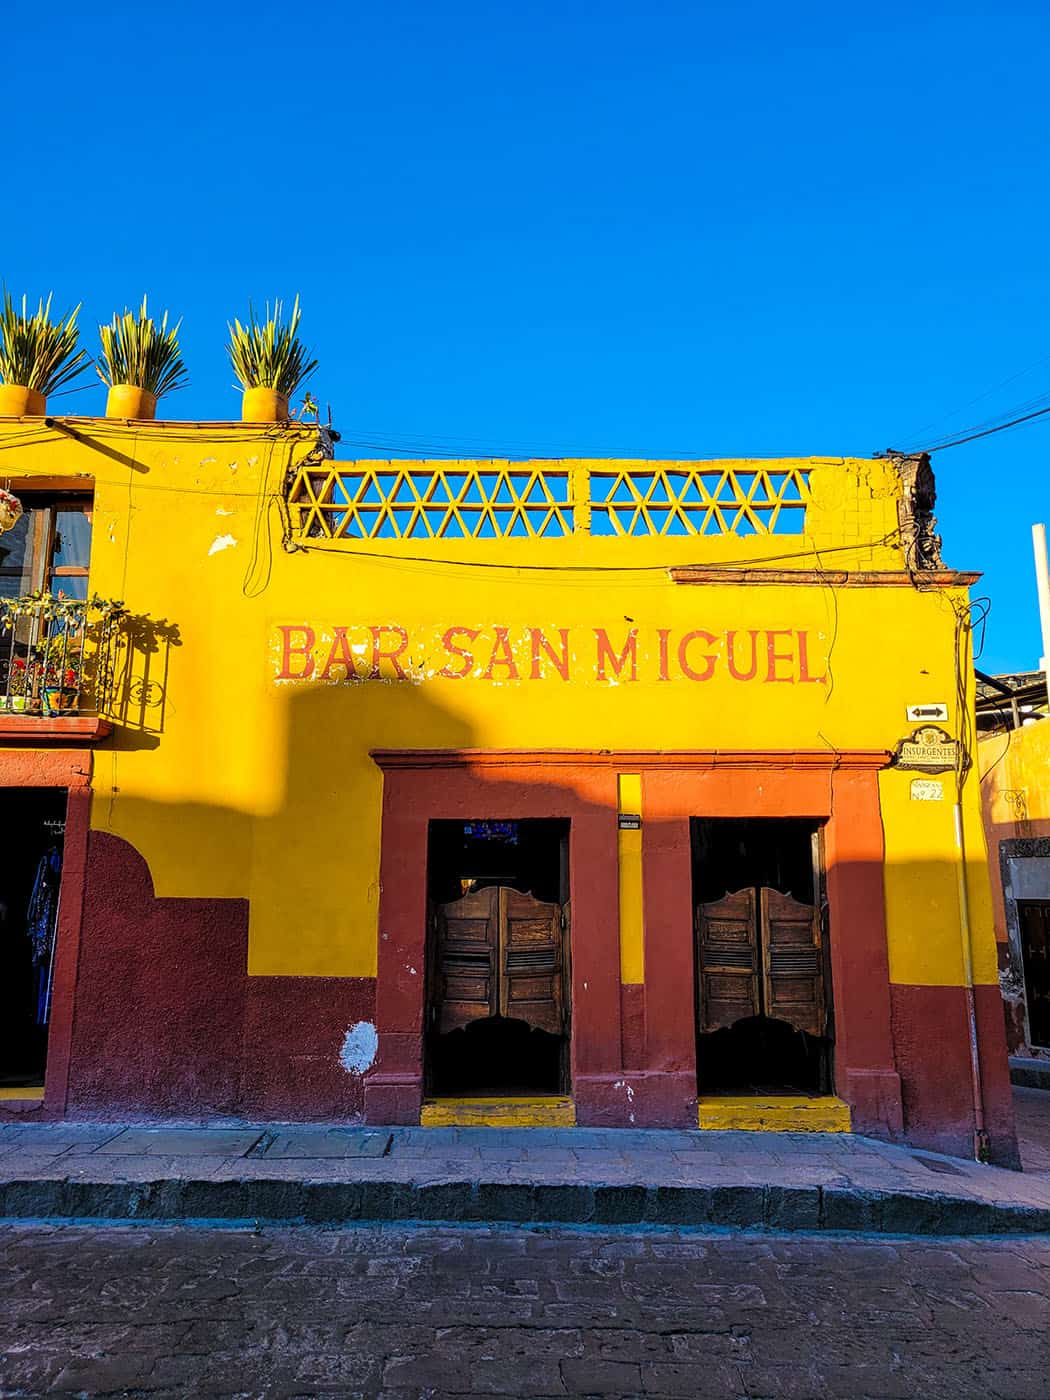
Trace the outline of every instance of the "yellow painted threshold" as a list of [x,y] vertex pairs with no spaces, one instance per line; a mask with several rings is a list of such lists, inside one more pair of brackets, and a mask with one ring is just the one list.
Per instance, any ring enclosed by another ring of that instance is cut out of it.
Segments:
[[698,1127],[711,1130],[838,1132],[852,1131],[849,1104],[834,1096],[811,1097],[799,1096],[711,1096],[701,1098],[698,1103]]
[[425,1101],[421,1108],[420,1126],[540,1127],[575,1126],[575,1107],[571,1098],[562,1096],[535,1096],[507,1098],[439,1098]]
[[43,1084],[38,1086],[0,1087],[0,1101],[34,1101],[43,1099],[45,1091]]

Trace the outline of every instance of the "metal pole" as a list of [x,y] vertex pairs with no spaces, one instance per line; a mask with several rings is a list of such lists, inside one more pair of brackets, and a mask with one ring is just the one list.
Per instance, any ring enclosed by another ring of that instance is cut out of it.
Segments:
[[1048,561],[1047,533],[1045,524],[1039,523],[1032,526],[1038,599],[1041,625],[1043,655],[1040,661],[1047,687],[1048,701],[1050,703],[1050,565]]
[[972,939],[966,865],[967,861],[961,793],[953,808],[957,856],[957,877],[963,976],[969,1042],[972,1098],[974,1113],[974,1156],[977,1161],[988,1162],[990,1154],[984,1103],[973,976]]

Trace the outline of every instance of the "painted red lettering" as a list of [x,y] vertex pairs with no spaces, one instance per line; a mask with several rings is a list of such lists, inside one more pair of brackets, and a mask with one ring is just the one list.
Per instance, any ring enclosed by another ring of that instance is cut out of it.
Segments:
[[479,630],[460,626],[447,628],[442,638],[442,643],[446,651],[452,656],[462,660],[463,664],[462,669],[452,669],[450,661],[437,675],[449,679],[463,679],[472,671],[474,664],[474,652],[468,648],[457,645],[453,638],[460,636],[470,642],[475,641],[480,634]]
[[669,629],[657,629],[659,648],[659,664],[658,681],[670,681],[669,666],[669,641],[670,633]]
[[809,672],[808,645],[808,633],[800,630],[797,634],[799,651],[799,677],[800,683],[812,683],[827,684],[828,678],[826,674],[816,677],[811,676]]
[[319,679],[324,680],[331,679],[333,668],[343,666],[346,678],[354,678],[356,674],[354,658],[349,646],[346,626],[335,626],[332,645],[323,669],[319,674]]
[[713,634],[698,629],[685,634],[680,641],[678,649],[678,662],[683,673],[689,680],[701,682],[711,679],[717,663],[717,655],[705,654],[702,658],[705,670],[695,671],[689,663],[688,650],[691,641],[700,640],[711,646],[717,640]]
[[[374,680],[381,678],[380,662],[386,660],[391,663],[394,673],[398,679],[408,679],[399,659],[408,648],[409,640],[407,632],[403,627],[396,625],[374,626],[370,628],[372,639],[372,667],[369,678]],[[393,634],[398,640],[393,650],[387,650],[382,647],[381,640],[384,634]]]
[[604,628],[594,628],[597,644],[597,665],[596,676],[599,681],[607,680],[606,669],[607,665],[611,669],[614,679],[620,679],[629,664],[630,672],[626,679],[630,681],[637,681],[637,628],[631,628],[620,652],[615,651]]
[[496,666],[502,666],[507,668],[507,679],[519,680],[519,675],[515,659],[510,645],[508,628],[504,627],[495,627],[495,639],[488,664],[481,678],[488,680],[494,679],[492,669]]
[[750,681],[756,677],[758,668],[758,661],[757,638],[759,634],[757,630],[752,630],[747,633],[751,640],[751,652],[750,669],[745,672],[739,669],[736,663],[735,644],[738,633],[734,631],[727,632],[727,663],[730,676],[739,681]]
[[543,678],[542,659],[545,655],[564,682],[569,680],[568,629],[562,628],[558,629],[561,649],[559,654],[541,628],[529,628],[531,655],[530,679],[537,680]]
[[780,682],[793,683],[794,679],[793,675],[783,676],[777,674],[777,664],[784,662],[792,664],[794,660],[794,651],[783,653],[776,650],[776,637],[793,637],[794,633],[789,629],[774,629],[766,631],[767,643],[767,674],[764,678],[765,682]]
[[[280,626],[278,630],[283,634],[282,643],[282,662],[277,679],[292,680],[308,679],[313,675],[315,664],[312,652],[315,642],[315,634],[312,628],[305,625],[294,625],[290,626]],[[306,663],[302,671],[292,672],[291,662],[293,655],[305,658]],[[301,633],[304,640],[299,644],[292,644],[292,633]]]

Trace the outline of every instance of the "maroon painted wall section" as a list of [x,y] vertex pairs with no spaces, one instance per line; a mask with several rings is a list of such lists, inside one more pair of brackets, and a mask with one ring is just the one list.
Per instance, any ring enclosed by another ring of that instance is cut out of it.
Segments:
[[645,1067],[645,984],[622,984],[620,989],[621,1001],[622,1064],[625,1070],[639,1070]]
[[[891,986],[893,1031],[897,1065],[901,1077],[906,1137],[910,1144],[958,1156],[972,1156],[974,1124],[966,999],[963,987],[896,985]],[[1019,1167],[1000,993],[997,986],[979,986],[974,989],[985,1114],[993,1161],[1002,1166]]]
[[155,898],[147,863],[132,846],[111,834],[90,833],[68,1084],[67,1116],[115,1118],[132,1114],[170,1118],[216,1117],[351,1118],[360,1115],[363,1095],[360,1076],[346,1072],[338,1058],[347,1029],[357,1021],[373,1019],[373,979],[247,977],[247,900]]
[[251,977],[244,979],[245,991],[242,1091],[242,1112],[265,1119],[310,1121],[359,1117],[363,1111],[363,1078],[346,1072],[338,1056],[349,1027],[361,1021],[375,1022],[375,979],[368,978],[282,977]]

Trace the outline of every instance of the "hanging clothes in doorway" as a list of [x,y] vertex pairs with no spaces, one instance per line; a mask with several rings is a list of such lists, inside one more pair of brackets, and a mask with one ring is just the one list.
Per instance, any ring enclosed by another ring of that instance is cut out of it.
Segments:
[[41,857],[27,911],[27,932],[31,945],[31,955],[37,978],[36,1025],[45,1025],[49,1018],[55,942],[63,854],[57,846],[52,846]]

